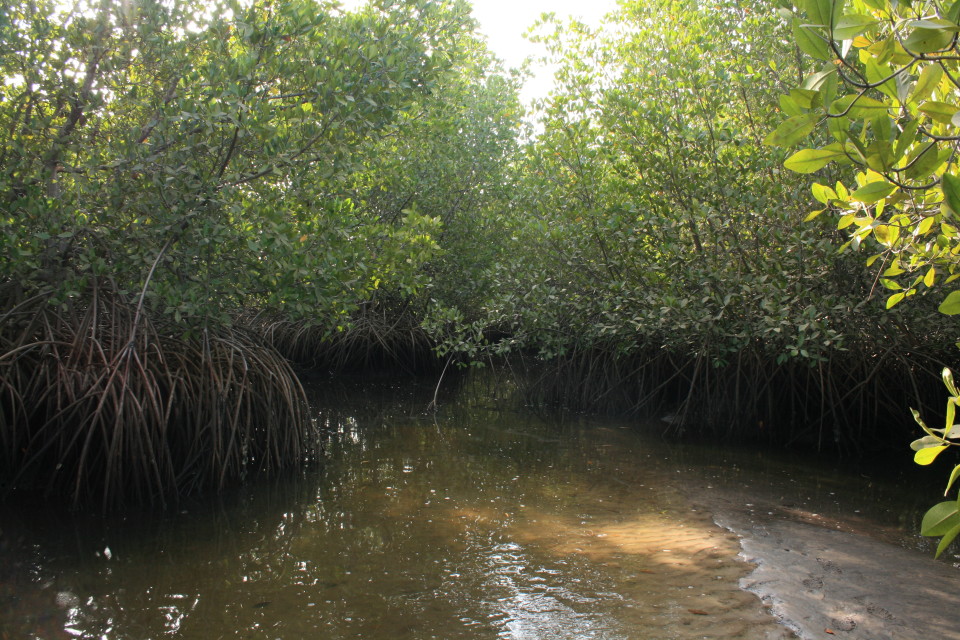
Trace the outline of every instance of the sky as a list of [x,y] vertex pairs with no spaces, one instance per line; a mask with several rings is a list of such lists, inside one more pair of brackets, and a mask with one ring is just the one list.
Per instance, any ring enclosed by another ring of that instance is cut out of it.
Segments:
[[[571,16],[595,27],[604,15],[616,8],[616,0],[473,0],[474,16],[479,22],[481,31],[487,36],[490,47],[496,55],[504,60],[508,67],[519,66],[527,56],[539,54],[539,46],[523,38],[522,34],[545,12],[554,12],[562,21]],[[552,84],[553,68],[534,69],[536,75],[527,82],[520,96],[526,103],[534,98],[545,97]]]
[[[545,12],[553,12],[561,19],[573,17],[593,26],[597,25],[602,17],[616,7],[616,0],[472,0],[474,16],[480,24],[480,29],[487,37],[491,50],[506,63],[507,67],[518,67],[527,56],[538,54],[538,46],[524,39],[521,35]],[[542,69],[528,82],[521,96],[525,102],[537,97],[544,97],[551,87],[552,69]],[[364,0],[341,0],[341,4],[348,8],[362,4]]]

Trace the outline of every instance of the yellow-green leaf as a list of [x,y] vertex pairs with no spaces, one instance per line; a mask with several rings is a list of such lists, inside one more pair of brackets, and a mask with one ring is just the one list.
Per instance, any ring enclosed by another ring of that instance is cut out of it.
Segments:
[[931,230],[935,221],[935,216],[928,216],[923,218],[917,226],[913,234],[918,237],[925,235]]
[[828,204],[830,200],[837,200],[837,195],[835,191],[829,187],[815,182],[811,187],[812,194],[817,201],[823,204]]
[[886,309],[890,309],[901,301],[905,298],[906,294],[905,292],[899,292],[892,295],[887,299],[885,307]]
[[899,227],[895,225],[881,224],[874,228],[873,233],[878,242],[887,247],[892,247],[895,242],[899,239],[900,231]]
[[949,293],[937,310],[946,315],[956,315],[960,314],[960,290]]
[[931,464],[935,459],[943,450],[947,449],[949,445],[940,445],[942,446],[928,447],[920,450],[915,453],[914,459],[917,464],[925,466]]
[[951,369],[945,366],[941,373],[942,379],[945,385],[952,396],[958,396],[958,391],[954,382],[953,375]]

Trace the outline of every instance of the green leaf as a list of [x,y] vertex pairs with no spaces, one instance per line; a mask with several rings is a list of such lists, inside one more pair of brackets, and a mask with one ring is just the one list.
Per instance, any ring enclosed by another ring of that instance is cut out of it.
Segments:
[[948,20],[933,18],[913,20],[906,23],[907,28],[921,29],[940,30],[957,33],[960,30],[960,26]]
[[957,536],[960,532],[960,524],[957,525],[944,534],[938,546],[935,554],[935,558],[938,558],[943,552]]
[[810,100],[811,104],[806,107],[811,108],[813,100],[819,93],[821,88],[826,80],[837,74],[836,70],[832,65],[828,65],[829,68],[823,71],[812,73],[805,78],[802,85],[802,89],[798,90],[796,89],[791,91],[791,96],[796,91],[807,91],[811,93]]
[[894,162],[899,161],[907,152],[916,140],[920,123],[920,119],[913,119],[903,127],[897,139],[894,154]]
[[814,113],[791,117],[779,125],[776,130],[771,133],[764,139],[763,143],[770,146],[792,147],[801,140],[812,132],[819,116]]
[[871,119],[882,113],[886,113],[889,107],[888,105],[878,100],[859,94],[851,94],[842,97],[834,101],[830,108],[830,112],[831,116],[846,115],[852,118],[866,118]]
[[892,99],[899,100],[899,95],[897,89],[896,80],[889,65],[878,63],[875,58],[870,57],[866,59],[865,67],[865,71],[868,82],[879,85],[876,88]]
[[791,89],[789,96],[795,103],[799,107],[803,109],[810,109],[814,107],[816,100],[819,95],[818,91],[806,88]]
[[920,147],[911,152],[907,159],[907,168],[904,173],[905,177],[911,180],[921,180],[928,177],[938,169],[947,159],[951,153],[949,149],[940,150],[934,141],[924,146]]
[[846,155],[842,146],[838,143],[835,143],[820,149],[805,149],[797,152],[785,161],[784,166],[788,169],[802,174],[811,173],[822,168],[831,162],[836,160],[845,159]]
[[[903,42],[903,46],[908,52],[917,53],[931,53],[945,50],[951,45],[955,37],[954,31],[950,29],[935,27],[937,28],[929,28],[925,26],[914,29],[910,34]],[[929,23],[932,21],[923,21]]]
[[954,215],[960,215],[960,177],[945,173],[942,177],[941,186],[944,197],[944,201]]
[[946,497],[955,481],[960,477],[960,465],[956,465],[951,474],[948,480],[944,494],[945,498]]
[[805,53],[815,58],[822,60],[832,60],[834,56],[827,43],[815,27],[805,25],[799,20],[795,18],[792,25],[794,39],[800,49]]
[[923,517],[921,525],[921,535],[926,536],[941,536],[946,534],[954,527],[960,524],[960,513],[958,513],[957,502],[952,501],[942,502],[930,508]]
[[914,460],[916,464],[924,466],[931,464],[941,452],[949,447],[949,445],[937,446],[927,447],[919,450],[915,453]]
[[876,19],[868,15],[858,14],[841,16],[837,21],[833,29],[833,37],[837,40],[846,40],[851,39],[865,32],[878,23]]
[[922,71],[910,96],[909,101],[914,103],[918,103],[928,98],[939,84],[943,76],[943,71],[939,65],[928,65]]
[[934,433],[925,423],[916,409],[911,408],[910,410],[912,415],[914,419],[921,428],[928,434],[932,436],[936,437]]
[[826,74],[819,86],[819,91],[821,104],[826,105],[831,104],[836,98],[838,87],[838,79],[836,67],[831,63],[827,63],[829,67],[827,71],[821,73]]
[[866,204],[872,204],[886,197],[896,189],[895,185],[885,181],[876,181],[869,183],[853,192],[852,198]]
[[844,143],[850,138],[851,119],[846,117],[832,117],[827,119],[827,128],[830,133],[837,142]]
[[824,26],[829,26],[842,10],[844,2],[841,0],[799,0],[798,5],[803,7],[809,19],[815,23]]
[[781,95],[779,98],[779,102],[781,110],[782,111],[789,116],[798,116],[804,113],[803,109],[799,106],[793,98],[787,95]]
[[918,110],[937,122],[944,124],[951,124],[953,118],[960,108],[953,104],[935,101],[930,101],[920,106]]
[[915,452],[932,447],[943,446],[943,439],[934,435],[928,435],[911,442],[910,447]]

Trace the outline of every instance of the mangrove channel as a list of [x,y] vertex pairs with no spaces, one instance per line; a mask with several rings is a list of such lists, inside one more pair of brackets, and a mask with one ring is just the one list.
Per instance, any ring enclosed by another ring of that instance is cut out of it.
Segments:
[[[950,369],[960,370],[960,0],[620,0],[600,22],[579,21],[554,0],[533,24],[517,24],[520,1],[493,14],[529,39],[538,59],[513,67],[492,45],[489,1],[454,0],[0,0],[0,640],[569,638],[624,639],[960,639],[958,589],[960,394]],[[524,92],[537,68],[549,75],[550,91],[532,100]],[[370,371],[404,372],[380,384]]]

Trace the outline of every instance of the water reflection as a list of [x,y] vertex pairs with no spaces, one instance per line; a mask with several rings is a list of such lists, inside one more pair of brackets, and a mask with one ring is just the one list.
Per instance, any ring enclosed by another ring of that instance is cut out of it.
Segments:
[[107,520],[26,508],[3,514],[0,558],[0,630],[10,638],[444,638],[729,638],[786,637],[754,596],[738,589],[737,582],[749,569],[735,558],[739,548],[733,536],[719,528],[676,487],[692,482],[737,484],[757,477],[752,470],[723,461],[642,437],[627,426],[544,422],[521,412],[499,409],[489,398],[510,389],[467,387],[436,416],[422,415],[435,389],[406,385],[403,390],[342,389],[333,398],[317,393],[321,419],[331,427],[322,465],[276,482],[259,484],[217,501],[184,505],[184,512],[160,517],[141,514]]

